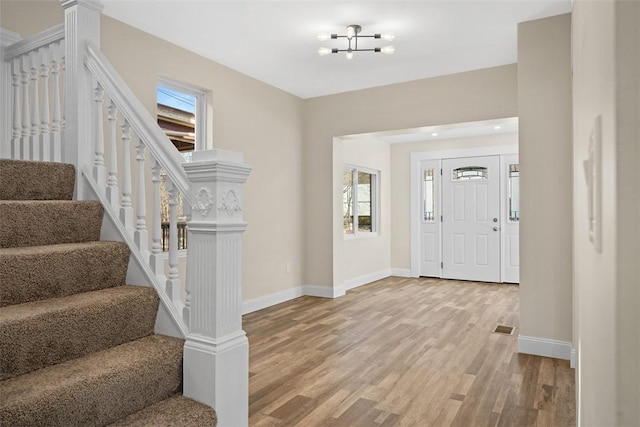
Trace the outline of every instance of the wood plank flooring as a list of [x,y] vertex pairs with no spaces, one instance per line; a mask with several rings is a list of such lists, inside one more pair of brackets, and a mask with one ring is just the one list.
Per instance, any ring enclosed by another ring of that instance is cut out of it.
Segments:
[[[518,286],[432,279],[388,278],[350,291],[343,297],[334,300],[310,297],[304,297],[244,316],[244,326],[250,342],[250,426],[530,426],[575,426],[574,373],[568,362],[517,353],[518,315]],[[493,333],[497,325],[515,326],[513,335]]]

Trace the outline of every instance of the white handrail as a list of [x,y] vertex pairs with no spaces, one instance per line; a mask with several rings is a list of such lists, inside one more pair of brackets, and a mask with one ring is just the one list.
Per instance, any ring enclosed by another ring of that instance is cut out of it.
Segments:
[[189,206],[194,205],[195,201],[191,189],[191,185],[182,168],[184,160],[167,137],[158,126],[156,122],[113,67],[100,51],[92,43],[87,42],[84,61],[86,66],[94,76],[117,107],[120,113],[129,123],[135,132],[142,140],[154,159],[158,162],[171,181],[184,196]]
[[3,60],[8,61],[21,56],[27,53],[63,40],[65,35],[64,24],[59,24],[25,39],[19,41],[7,47],[4,54]]

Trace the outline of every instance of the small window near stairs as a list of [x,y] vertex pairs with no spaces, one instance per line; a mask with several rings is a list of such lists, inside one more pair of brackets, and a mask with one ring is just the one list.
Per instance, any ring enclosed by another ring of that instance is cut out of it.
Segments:
[[[187,162],[191,161],[192,151],[206,149],[205,130],[206,106],[205,92],[184,84],[160,78],[157,88],[157,122],[166,135]],[[161,197],[161,203],[162,251],[169,251],[169,195],[167,189],[166,175],[162,173],[160,187]],[[182,250],[187,248],[186,216],[183,207],[183,194],[178,194],[177,216],[178,220],[177,226],[178,230],[178,249]]]

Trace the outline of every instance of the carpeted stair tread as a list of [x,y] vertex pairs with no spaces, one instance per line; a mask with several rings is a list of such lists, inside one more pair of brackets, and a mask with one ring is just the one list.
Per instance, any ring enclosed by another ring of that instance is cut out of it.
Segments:
[[40,246],[5,248],[0,248],[0,307],[34,301],[64,296],[117,286],[125,283],[130,251],[126,243],[109,241],[90,242]]
[[0,248],[11,247],[38,246],[65,243],[75,243],[99,240],[103,214],[103,209],[100,203],[96,201],[0,201]]
[[131,415],[110,425],[112,427],[155,427],[159,426],[168,427],[206,427],[215,426],[217,421],[216,414],[213,409],[206,405],[180,395],[175,395]]
[[117,286],[117,287],[63,297],[4,307],[0,312],[0,381],[38,369],[141,338],[153,334],[159,300],[155,289],[138,286]]
[[53,425],[61,426],[82,425],[105,425],[121,419],[180,391],[182,378],[182,364],[183,340],[157,335],[153,335],[131,342],[0,382],[0,426]]
[[60,163],[35,161],[14,160],[2,159],[0,163],[0,200],[71,200],[73,195],[75,180],[75,169],[73,165]]

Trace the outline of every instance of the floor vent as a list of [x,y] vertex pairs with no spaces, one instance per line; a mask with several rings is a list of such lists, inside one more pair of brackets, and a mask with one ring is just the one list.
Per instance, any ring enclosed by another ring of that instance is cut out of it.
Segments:
[[513,333],[514,329],[514,327],[510,326],[498,325],[493,332],[498,333],[510,335]]

